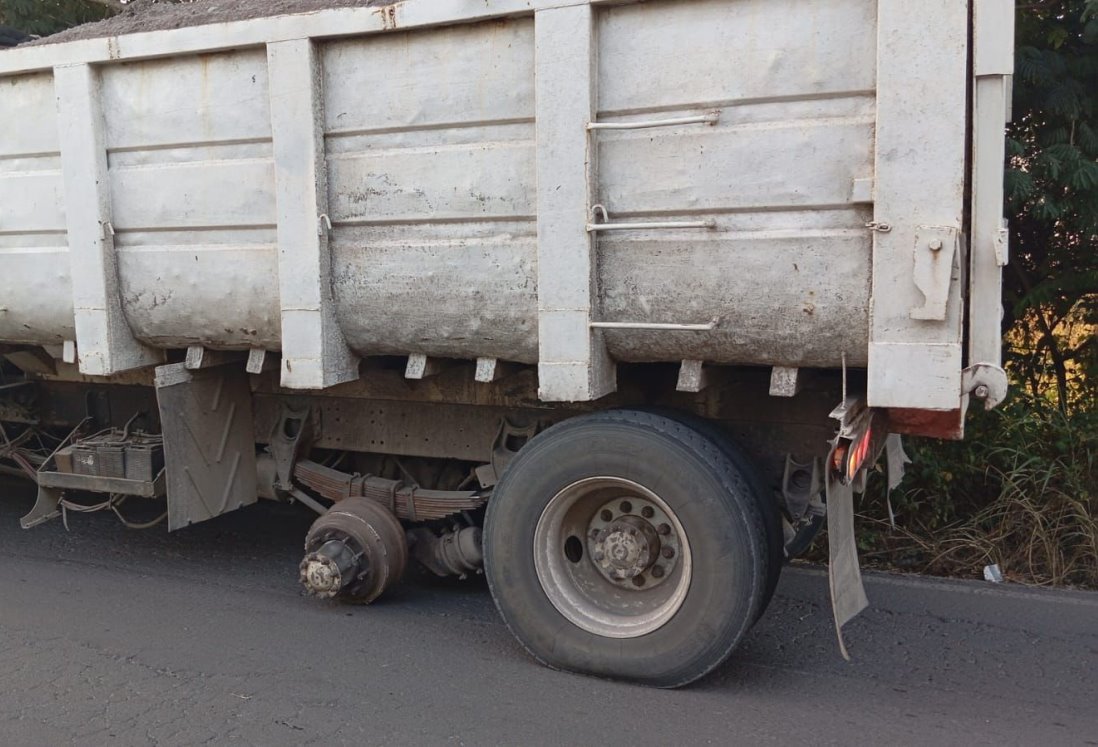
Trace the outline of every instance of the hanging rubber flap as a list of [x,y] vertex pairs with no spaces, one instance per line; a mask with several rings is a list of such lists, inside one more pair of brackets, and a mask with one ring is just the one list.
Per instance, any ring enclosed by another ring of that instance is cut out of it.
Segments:
[[[859,564],[854,530],[853,485],[845,484],[834,478],[829,469],[826,486],[828,542],[829,546],[829,586],[837,636],[841,653],[846,660],[851,660],[842,635],[842,627],[866,608],[868,604]],[[831,465],[834,452],[827,461]]]

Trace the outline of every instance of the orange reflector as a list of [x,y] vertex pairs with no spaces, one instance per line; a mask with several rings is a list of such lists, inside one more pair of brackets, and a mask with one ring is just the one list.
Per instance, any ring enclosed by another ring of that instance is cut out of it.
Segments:
[[872,428],[870,425],[859,439],[857,443],[849,450],[849,456],[847,460],[847,465],[846,476],[848,481],[852,481],[860,470],[869,454],[872,440]]

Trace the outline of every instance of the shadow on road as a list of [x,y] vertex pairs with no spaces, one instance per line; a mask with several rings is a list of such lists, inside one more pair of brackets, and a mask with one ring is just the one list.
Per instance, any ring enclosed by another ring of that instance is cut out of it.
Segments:
[[[437,698],[444,711],[453,707],[457,682],[503,704],[505,711],[521,721],[526,713],[560,713],[573,719],[566,732],[579,738],[600,708],[655,708],[672,703],[693,722],[693,734],[719,736],[744,717],[763,735],[812,738],[830,734],[865,737],[874,733],[900,742],[917,736],[940,742],[978,728],[980,735],[1016,741],[1023,735],[1057,735],[1084,744],[1098,733],[1093,707],[1098,646],[1098,596],[872,575],[867,583],[873,607],[846,629],[854,661],[844,662],[837,653],[826,595],[826,577],[818,570],[787,569],[771,608],[729,663],[685,692],[665,693],[550,672],[531,663],[500,622],[482,579],[442,580],[417,571],[381,603],[364,609],[303,598],[296,581],[301,545],[314,516],[303,507],[264,503],[180,532],[126,530],[111,514],[70,515],[70,532],[58,521],[27,531],[18,529],[18,517],[32,507],[33,494],[26,486],[0,482],[0,561],[17,572],[2,575],[0,628],[16,630],[23,613],[10,607],[21,599],[28,619],[81,608],[96,625],[123,630],[148,657],[186,663],[195,657],[184,636],[165,649],[134,615],[144,618],[151,630],[179,624],[201,630],[254,625],[254,635],[216,636],[196,659],[214,673],[239,658],[260,671],[281,662],[321,677],[321,692],[342,692],[328,676],[418,698]],[[638,743],[660,743],[677,732],[652,726]],[[277,642],[278,650],[240,653],[262,640]],[[271,675],[274,690],[287,686],[280,676]],[[119,594],[119,585],[132,585],[132,594]],[[530,744],[547,735],[535,728]],[[135,519],[156,514],[151,505]],[[342,641],[334,650],[323,641]]]

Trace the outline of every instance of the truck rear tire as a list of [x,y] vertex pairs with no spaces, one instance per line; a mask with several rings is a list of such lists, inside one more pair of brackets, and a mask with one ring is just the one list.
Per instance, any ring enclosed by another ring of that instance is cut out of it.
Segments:
[[686,425],[714,442],[735,465],[738,471],[750,483],[752,496],[756,499],[763,521],[769,558],[766,590],[757,615],[761,617],[774,594],[786,559],[784,535],[780,510],[776,501],[759,472],[752,463],[751,459],[740,446],[734,438],[713,422],[687,412],[670,409],[652,409],[647,411],[662,415]]
[[553,668],[665,687],[680,687],[704,676],[728,657],[757,618],[765,603],[771,561],[764,522],[750,480],[718,444],[680,421],[650,412],[611,411],[575,418],[553,427],[531,441],[509,466],[489,503],[485,531],[486,571],[493,597],[510,630],[536,659]]

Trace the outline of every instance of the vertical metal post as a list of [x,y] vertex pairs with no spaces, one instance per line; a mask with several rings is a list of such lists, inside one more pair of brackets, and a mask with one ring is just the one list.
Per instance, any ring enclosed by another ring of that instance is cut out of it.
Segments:
[[358,378],[358,359],[348,347],[337,322],[331,284],[331,262],[329,239],[327,164],[324,151],[322,71],[314,44],[308,38],[269,44],[268,49],[272,127],[277,187],[278,240],[282,341],[281,385],[294,389],[321,389]]
[[972,215],[970,258],[969,339],[969,365],[986,364],[1001,366],[1002,268],[1008,260],[1006,227],[1004,223],[1002,202],[1006,140],[1005,122],[1009,120],[1014,34],[1014,0],[975,0],[973,118]]
[[[892,228],[874,231],[873,276],[868,381],[869,406],[952,411],[961,409],[963,295],[956,252],[942,251],[941,236],[957,236],[964,225],[968,66],[968,0],[878,0],[877,136],[875,222]],[[939,314],[912,314],[928,301],[914,280],[929,268],[931,277],[948,282],[946,305]],[[936,268],[936,263],[949,261],[949,268]]]
[[589,205],[594,204],[597,159],[594,150],[595,138],[589,137],[588,124],[596,120],[597,47],[595,14],[591,4],[541,10],[535,15],[537,120],[539,308],[539,392],[543,401],[592,401],[616,390],[616,367],[605,349],[601,331],[590,328],[597,301],[596,238],[587,231]]
[[135,338],[124,316],[120,294],[112,211],[105,121],[101,105],[99,72],[88,64],[57,67],[53,72],[58,105],[60,145],[65,197],[79,368],[83,374],[104,376],[163,362],[163,352],[147,346]]

